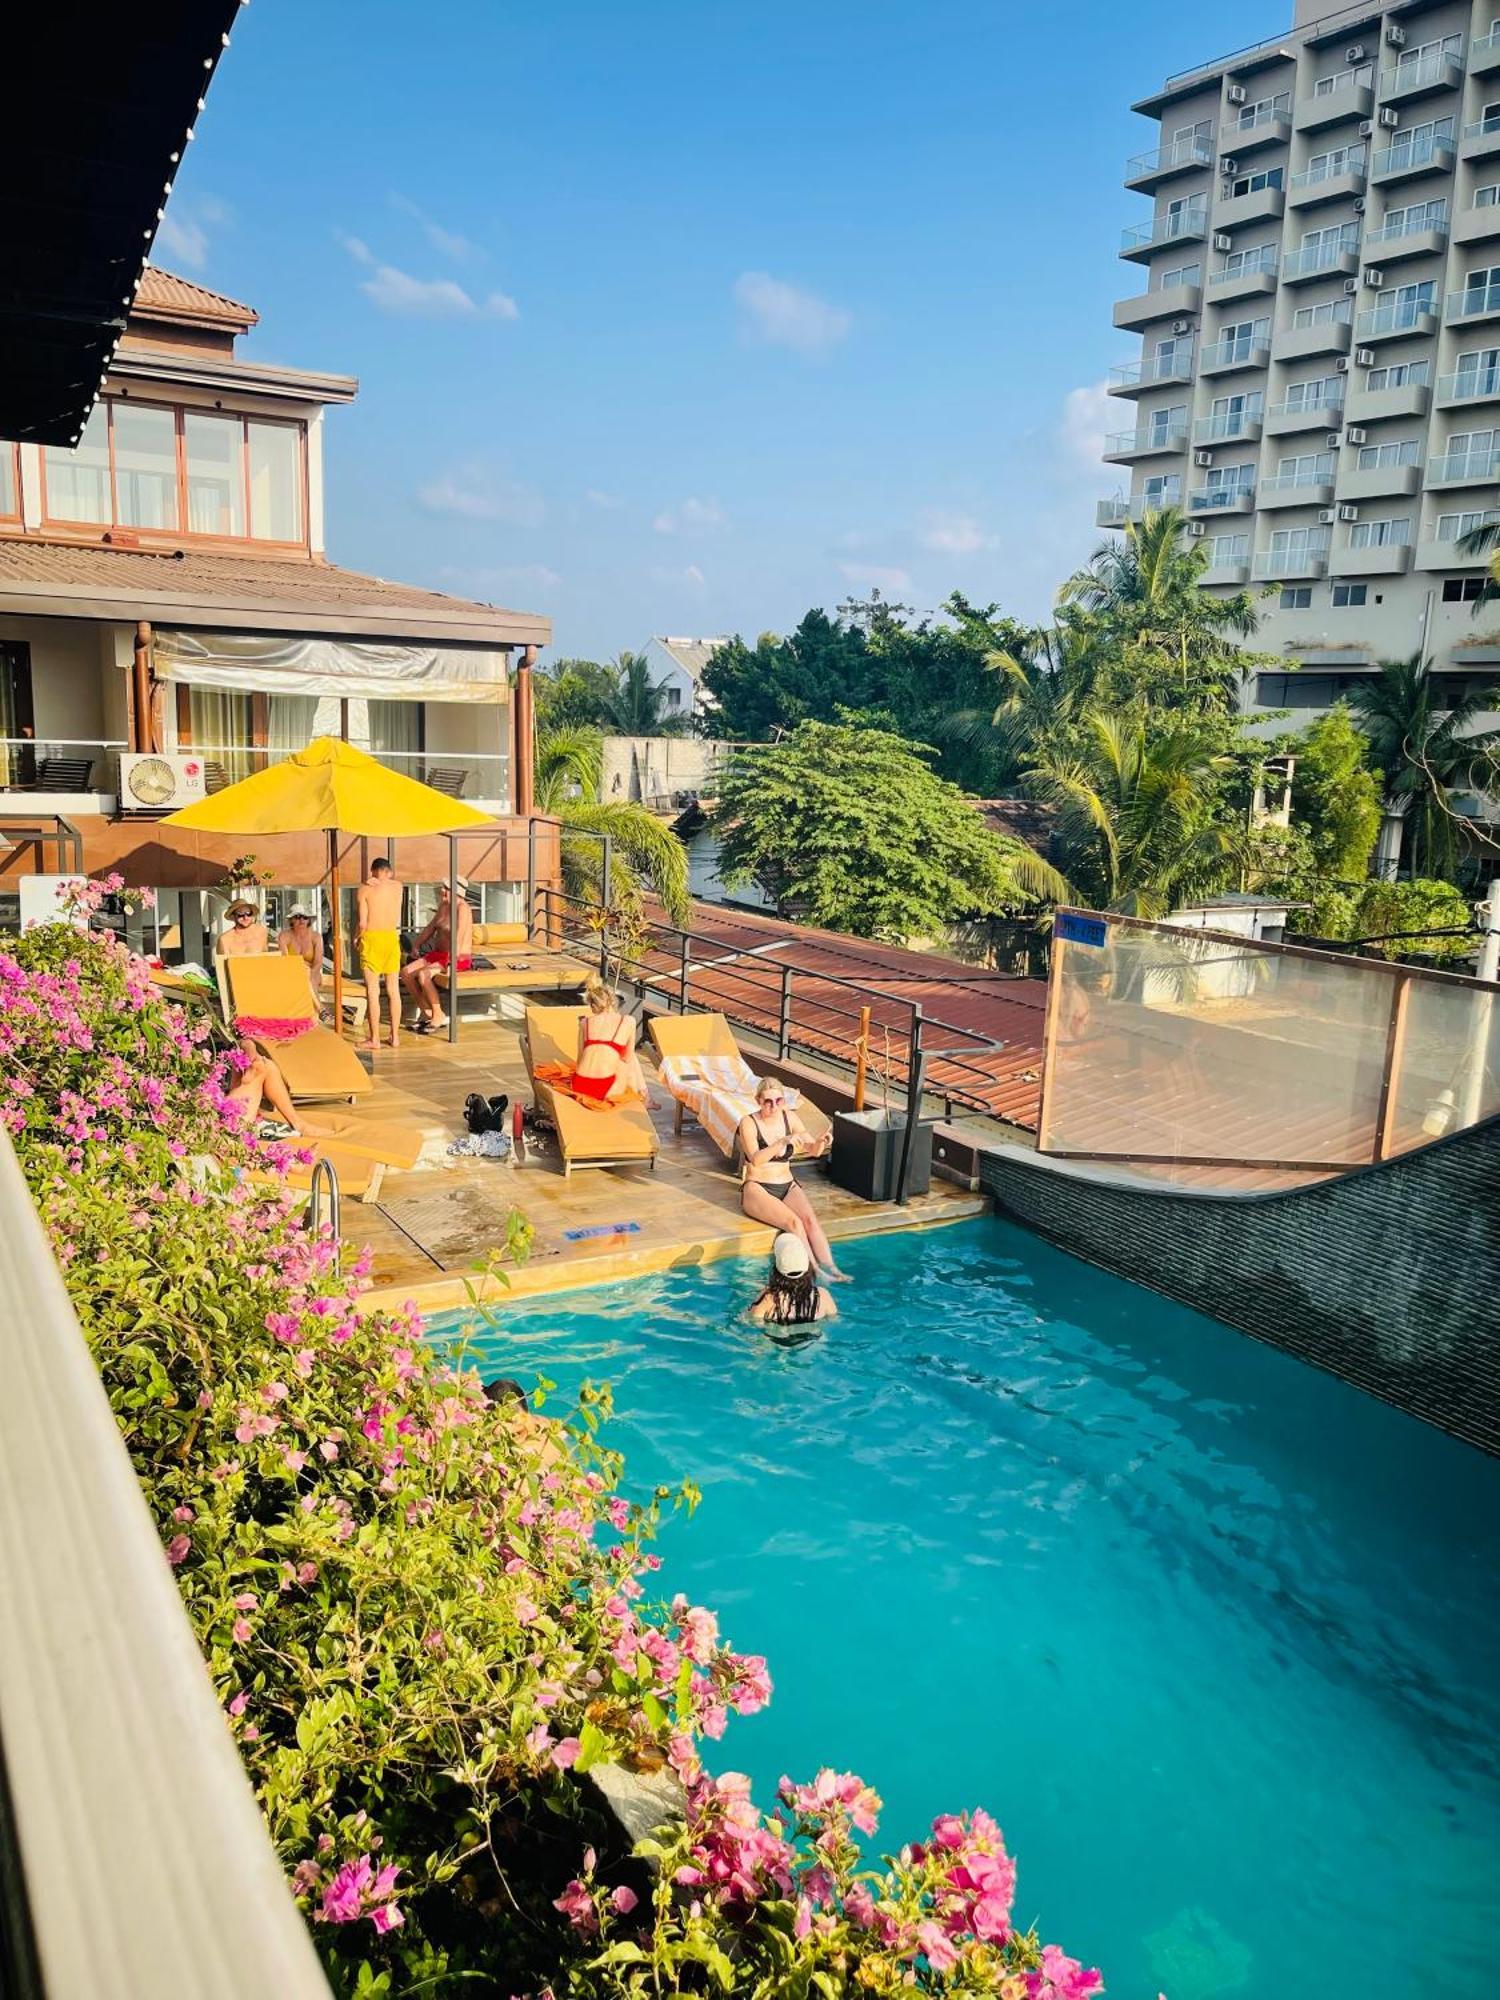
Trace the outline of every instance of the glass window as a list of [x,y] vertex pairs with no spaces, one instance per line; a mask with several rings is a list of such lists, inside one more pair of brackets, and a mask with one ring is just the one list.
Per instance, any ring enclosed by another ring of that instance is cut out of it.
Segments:
[[247,423],[250,498],[249,505],[251,538],[288,542],[302,541],[301,469],[298,433],[293,426],[252,422]]
[[1370,369],[1366,385],[1370,392],[1401,387],[1425,385],[1429,381],[1430,361],[1424,360],[1417,362],[1390,364]]
[[1480,577],[1445,579],[1442,588],[1442,602],[1451,603],[1476,602],[1481,598],[1487,588],[1487,579]]
[[1366,584],[1336,583],[1332,586],[1331,599],[1333,608],[1356,608],[1364,606],[1367,601],[1367,588]]
[[173,410],[121,402],[112,407],[114,440],[117,519],[123,525],[171,531],[179,526],[177,499],[176,422]]
[[1476,190],[1472,206],[1476,208],[1485,208],[1500,205],[1500,182],[1481,187]]
[[1305,609],[1310,608],[1312,596],[1311,586],[1306,585],[1284,586],[1280,592],[1279,609]]
[[1398,466],[1417,465],[1420,455],[1420,440],[1414,438],[1361,447],[1358,452],[1357,465],[1359,470],[1372,470]]
[[1345,298],[1296,309],[1293,315],[1293,329],[1306,330],[1320,325],[1337,324],[1348,324],[1352,320],[1353,304],[1352,299]]
[[1284,170],[1280,167],[1261,170],[1236,178],[1231,185],[1232,196],[1240,196],[1266,189],[1282,189],[1284,182]]
[[1410,540],[1410,517],[1387,517],[1378,519],[1358,521],[1351,529],[1349,543],[1350,548],[1365,548],[1406,545]]
[[241,537],[245,533],[242,447],[243,427],[240,419],[190,412],[184,418],[187,488],[188,528],[192,533]]
[[1436,539],[1441,542],[1458,541],[1481,527],[1493,525],[1500,521],[1500,509],[1468,510],[1438,515],[1436,526]]
[[109,459],[108,412],[106,404],[99,403],[91,413],[78,446],[71,450],[48,446],[45,453],[46,511],[51,519],[109,525],[113,520]]
[[1201,263],[1195,262],[1162,270],[1156,289],[1169,289],[1179,286],[1198,285],[1201,280]]
[[1249,554],[1249,537],[1247,533],[1214,536],[1210,542],[1210,567],[1219,567],[1247,561]]
[[19,484],[17,473],[17,447],[0,443],[0,517],[19,517],[20,511]]

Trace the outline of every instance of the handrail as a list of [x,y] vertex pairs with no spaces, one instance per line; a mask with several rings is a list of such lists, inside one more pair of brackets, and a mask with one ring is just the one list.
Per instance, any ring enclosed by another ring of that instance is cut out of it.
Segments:
[[[84,872],[83,843],[81,832],[74,823],[59,814],[23,814],[13,818],[6,813],[3,800],[10,795],[0,792],[0,841],[13,847],[32,843],[43,844],[56,841],[58,849],[59,874],[75,873],[80,875]],[[70,848],[73,856],[71,867],[64,858]]]
[[0,1132],[0,1293],[7,1301],[6,1380],[0,1415],[0,1734],[8,1812],[0,1813],[0,1913],[25,1917],[32,1996],[213,1994],[216,2000],[328,2000],[328,1987],[268,1836],[104,1389],[55,1264],[8,1137]]
[[307,1227],[314,1235],[324,1227],[323,1206],[321,1188],[326,1185],[328,1201],[327,1226],[337,1244],[341,1230],[341,1194],[338,1174],[331,1160],[321,1157],[314,1161],[310,1177],[309,1199],[307,1209]]

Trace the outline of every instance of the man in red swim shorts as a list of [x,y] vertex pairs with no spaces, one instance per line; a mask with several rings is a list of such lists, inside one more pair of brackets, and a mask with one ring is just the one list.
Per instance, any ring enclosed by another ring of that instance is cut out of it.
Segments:
[[[439,1000],[434,973],[448,969],[455,960],[457,972],[467,971],[472,966],[473,915],[466,898],[467,880],[461,876],[457,877],[460,894],[455,918],[446,883],[440,888],[437,912],[415,941],[414,956],[401,970],[401,982],[419,1010],[418,1033],[427,1033],[447,1027],[447,1017]],[[450,999],[454,991],[450,981]]]

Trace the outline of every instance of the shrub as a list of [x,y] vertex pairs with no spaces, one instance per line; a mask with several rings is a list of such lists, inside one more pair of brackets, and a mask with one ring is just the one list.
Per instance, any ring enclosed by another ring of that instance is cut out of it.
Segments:
[[[880,1869],[865,1867],[854,1835],[872,1833],[878,1799],[857,1779],[824,1772],[761,1816],[740,1777],[703,1773],[699,1746],[770,1698],[765,1662],[726,1647],[711,1614],[683,1600],[648,1605],[645,1582],[660,1562],[646,1547],[668,1502],[693,1503],[691,1487],[637,1506],[617,1492],[622,1464],[595,1436],[608,1393],[588,1390],[566,1427],[487,1399],[461,1357],[425,1347],[414,1315],[356,1311],[364,1270],[327,1235],[308,1232],[282,1179],[288,1153],[241,1130],[207,1027],[159,1000],[143,967],[111,941],[52,926],[0,941],[0,1113],[16,1144],[263,1813],[337,1992],[359,1996],[448,1991],[635,1993],[991,1992],[1024,2000],[1074,2000],[1098,1990],[1098,1976],[1009,1922],[1015,1871],[988,1817],[948,1818]],[[681,1780],[681,1814],[632,1854],[586,1773],[605,1765]]]

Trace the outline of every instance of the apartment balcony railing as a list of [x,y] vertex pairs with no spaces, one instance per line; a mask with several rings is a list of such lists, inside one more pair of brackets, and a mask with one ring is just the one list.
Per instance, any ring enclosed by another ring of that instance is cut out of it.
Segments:
[[1500,399],[1500,365],[1491,365],[1463,369],[1441,376],[1438,383],[1438,399],[1440,404],[1449,405]]
[[1096,525],[1106,529],[1123,527],[1127,522],[1140,522],[1150,513],[1181,506],[1180,492],[1173,490],[1158,491],[1148,490],[1131,495],[1115,495],[1096,504]]
[[1346,120],[1368,116],[1373,107],[1373,70],[1369,65],[1340,71],[1328,78],[1320,79],[1313,91],[1299,98],[1295,105],[1294,122],[1298,132],[1315,131]]
[[1268,430],[1273,434],[1303,429],[1320,428],[1333,429],[1342,424],[1344,397],[1341,388],[1338,392],[1328,391],[1316,397],[1302,399],[1290,398],[1271,404],[1266,413]]
[[1464,69],[1461,54],[1435,52],[1402,61],[1381,71],[1380,96],[1384,102],[1398,102],[1439,90],[1459,87],[1463,82]]
[[1109,393],[1124,397],[1134,396],[1155,387],[1189,383],[1193,378],[1193,358],[1190,350],[1185,354],[1163,358],[1153,357],[1144,362],[1117,366],[1110,370],[1108,380]]
[[1496,25],[1483,35],[1475,37],[1470,45],[1470,71],[1477,75],[1486,74],[1500,68],[1500,25]]
[[1221,148],[1226,154],[1237,155],[1289,140],[1291,135],[1291,106],[1270,104],[1242,109],[1225,127],[1221,137]]
[[1296,282],[1334,274],[1352,275],[1357,267],[1357,251],[1353,245],[1336,244],[1309,247],[1290,252],[1281,261],[1281,275],[1285,282]]
[[1255,489],[1250,486],[1211,484],[1191,491],[1188,497],[1188,511],[1190,515],[1245,513],[1253,511],[1255,500]]
[[1403,257],[1441,253],[1447,241],[1448,233],[1446,218],[1437,222],[1412,222],[1404,219],[1366,230],[1363,240],[1365,256],[1379,250],[1382,263]]
[[1500,478],[1500,447],[1472,447],[1438,456],[1429,462],[1427,483],[1429,487],[1488,483]]
[[[403,751],[376,749],[360,744],[379,764],[469,803],[505,804],[509,789],[508,759],[504,754],[463,751]],[[208,790],[212,792],[292,755],[299,745],[271,748],[242,745],[183,745],[170,754],[199,756],[205,764]]]
[[1361,191],[1368,177],[1368,152],[1365,147],[1350,150],[1337,166],[1328,161],[1292,175],[1290,185],[1293,206],[1302,206],[1313,200],[1330,200]]
[[1362,341],[1406,335],[1423,335],[1435,332],[1438,318],[1432,301],[1403,300],[1390,302],[1361,312],[1356,321],[1357,338]]
[[1246,338],[1236,337],[1206,344],[1199,351],[1199,372],[1206,377],[1245,369],[1265,368],[1270,362],[1270,344],[1268,338]]
[[1123,230],[1119,254],[1126,259],[1140,259],[1148,256],[1157,248],[1166,244],[1199,240],[1205,236],[1207,222],[1206,206],[1155,216],[1149,222]]
[[1462,129],[1461,153],[1466,160],[1485,159],[1500,153],[1500,115],[1489,111],[1480,119],[1466,123]]
[[1373,177],[1377,182],[1423,171],[1446,171],[1452,168],[1456,155],[1453,139],[1428,135],[1420,139],[1400,139],[1375,153],[1372,168]]
[[1196,444],[1205,444],[1250,441],[1260,438],[1263,418],[1261,409],[1251,411],[1215,414],[1195,421],[1192,428],[1192,441]]
[[1500,237],[1500,201],[1476,202],[1454,213],[1452,224],[1452,234],[1454,242],[1461,245],[1492,242]]
[[1196,168],[1213,167],[1215,156],[1212,140],[1193,136],[1172,141],[1129,158],[1126,163],[1125,180],[1127,185],[1136,188],[1145,187],[1176,173]]
[[1463,324],[1500,317],[1500,280],[1493,279],[1483,286],[1472,286],[1446,294],[1445,321],[1449,324]]
[[1103,530],[1123,527],[1132,517],[1130,499],[1124,495],[1099,500],[1096,507],[1096,525]]
[[1335,477],[1335,468],[1330,464],[1325,470],[1273,475],[1261,480],[1259,490],[1262,501],[1298,496],[1308,504],[1316,503],[1319,495],[1331,490]]
[[1252,570],[1257,579],[1280,580],[1320,577],[1326,572],[1330,550],[1329,541],[1324,540],[1256,553]]
[[1188,441],[1187,427],[1182,424],[1168,427],[1152,427],[1106,435],[1103,457],[1107,460],[1123,460],[1165,453],[1178,453],[1186,449]]

